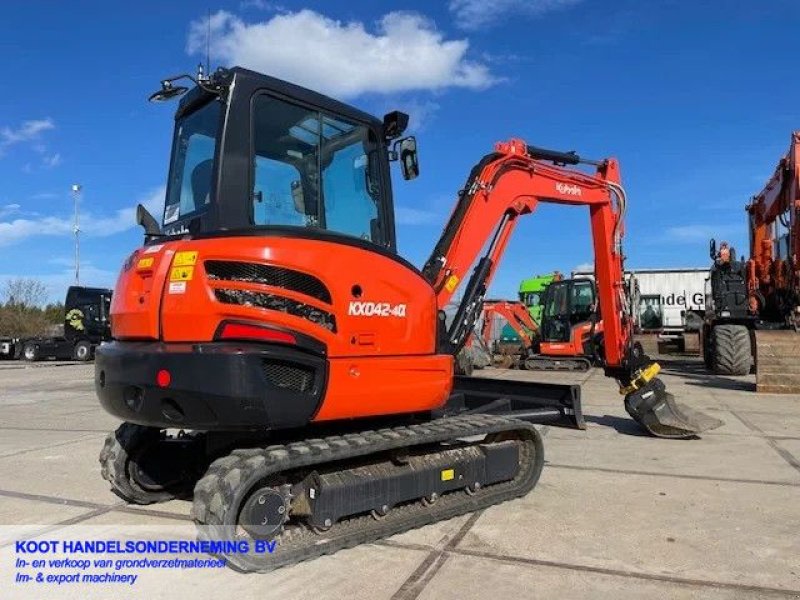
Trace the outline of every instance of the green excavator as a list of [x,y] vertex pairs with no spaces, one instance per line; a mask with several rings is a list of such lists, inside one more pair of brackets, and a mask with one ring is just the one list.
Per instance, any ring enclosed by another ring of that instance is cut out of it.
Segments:
[[561,274],[557,271],[547,275],[538,275],[521,281],[519,291],[519,299],[527,308],[533,320],[540,327],[543,307],[542,302],[544,293],[548,286],[555,280],[561,279]]

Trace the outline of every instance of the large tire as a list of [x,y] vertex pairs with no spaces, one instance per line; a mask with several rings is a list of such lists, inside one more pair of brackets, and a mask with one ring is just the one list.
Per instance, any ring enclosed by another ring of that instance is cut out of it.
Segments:
[[750,333],[747,327],[740,325],[717,325],[711,330],[712,369],[714,373],[724,375],[749,375],[752,359]]
[[26,342],[23,347],[22,354],[22,358],[27,361],[30,362],[38,361],[40,358],[40,354],[39,349],[37,344],[33,342]]
[[85,340],[82,340],[77,343],[74,348],[73,355],[74,360],[85,362],[90,361],[93,357],[92,346],[90,342]]

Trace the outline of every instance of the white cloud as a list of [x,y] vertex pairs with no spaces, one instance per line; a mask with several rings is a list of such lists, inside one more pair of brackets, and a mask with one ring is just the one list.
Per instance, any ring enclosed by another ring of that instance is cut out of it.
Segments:
[[396,224],[403,225],[426,225],[438,223],[442,218],[432,211],[400,206],[395,206],[395,218]]
[[495,0],[491,2],[484,0],[450,0],[448,7],[454,17],[458,27],[465,30],[478,30],[494,24],[508,17],[516,17],[521,16],[537,17],[551,12],[570,7],[583,0]]
[[[14,245],[26,239],[37,236],[64,236],[73,234],[73,224],[70,216],[59,217],[53,216],[47,216],[36,218],[19,218],[7,221],[0,221],[0,247]],[[82,233],[88,236],[103,237],[116,234],[136,227],[135,215],[136,210],[134,205],[119,210],[108,216],[102,216],[88,212],[80,214],[80,228]],[[163,212],[165,190],[163,186],[142,197],[140,201],[158,220]]]
[[[15,128],[6,126],[0,129],[0,159],[4,156],[10,147],[21,144],[26,144],[36,152],[42,155],[42,165],[46,168],[52,168],[61,163],[61,157],[59,153],[47,154],[47,145],[40,141],[42,134],[55,128],[55,122],[50,117],[42,119],[37,119],[24,121],[21,125]],[[35,169],[32,163],[28,162],[23,165],[22,170],[26,173],[32,173]]]
[[18,213],[21,207],[19,204],[8,204],[4,205],[0,205],[0,218],[6,217],[6,216]]
[[430,100],[426,101],[412,100],[401,104],[403,111],[409,114],[409,130],[416,132],[423,131],[435,118],[436,114],[440,108],[439,104]]
[[[450,87],[484,89],[497,81],[486,65],[466,58],[469,44],[467,40],[446,40],[430,21],[418,14],[407,12],[391,12],[383,16],[371,31],[364,23],[357,21],[345,22],[334,20],[306,8],[298,12],[278,14],[265,21],[250,23],[226,11],[219,11],[210,17],[212,58],[229,65],[240,65],[284,79],[342,98],[353,97],[366,92],[391,93],[415,90],[440,90]],[[205,56],[209,20],[203,19],[191,22],[187,45],[187,53]]]
[[29,120],[22,123],[22,125],[15,129],[8,127],[0,128],[0,147],[7,147],[14,144],[33,140],[38,138],[42,132],[53,129],[55,125],[52,119],[47,118],[36,120]]

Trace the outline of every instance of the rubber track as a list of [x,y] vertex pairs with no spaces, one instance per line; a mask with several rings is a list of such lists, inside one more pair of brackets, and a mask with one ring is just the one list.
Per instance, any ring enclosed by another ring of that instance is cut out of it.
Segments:
[[746,375],[750,372],[751,358],[751,351],[750,332],[746,327],[739,325],[716,325],[712,331],[713,371],[718,374],[727,375]]
[[[161,432],[157,429],[124,421],[116,430],[107,434],[99,456],[102,477],[111,484],[112,491],[126,501],[137,504],[146,505],[188,496],[199,473],[195,470],[192,478],[164,489],[154,490],[143,489],[131,476],[131,468],[141,450],[164,442],[172,437]],[[200,438],[194,434],[188,437]]]
[[512,431],[522,442],[520,471],[514,480],[485,487],[472,497],[461,490],[446,494],[430,507],[417,502],[396,506],[380,521],[368,515],[342,519],[323,534],[313,532],[307,525],[300,523],[290,525],[276,538],[277,543],[274,554],[230,554],[225,556],[229,565],[239,570],[263,572],[323,555],[480,509],[524,495],[534,487],[542,470],[544,458],[541,437],[530,423],[500,416],[475,414],[441,419],[421,424],[301,441],[255,449],[239,449],[213,462],[206,474],[195,486],[192,516],[198,526],[198,537],[202,540],[223,540],[242,539],[235,523],[238,509],[249,491],[262,480],[280,473],[387,451],[393,449],[448,441],[460,438]]
[[159,431],[153,429],[130,423],[125,422],[115,431],[108,434],[104,440],[104,444],[99,456],[102,477],[111,484],[113,492],[128,502],[144,505],[170,500],[176,496],[166,491],[152,492],[142,489],[131,480],[128,473],[128,464],[131,459],[128,452],[149,444],[157,443],[159,438]]

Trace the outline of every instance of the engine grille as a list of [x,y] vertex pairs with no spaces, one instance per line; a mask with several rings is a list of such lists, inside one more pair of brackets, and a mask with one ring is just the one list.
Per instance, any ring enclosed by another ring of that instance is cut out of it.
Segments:
[[263,362],[263,372],[269,382],[278,387],[288,389],[296,392],[305,393],[312,391],[314,380],[314,373],[313,369],[280,361],[265,359]]
[[314,276],[289,269],[262,264],[242,262],[208,260],[204,264],[207,275],[210,280],[234,281],[263,284],[283,288],[307,295],[329,304],[333,301],[330,292],[322,282]]
[[279,311],[308,320],[331,331],[336,333],[336,323],[335,316],[328,312],[292,299],[267,293],[244,290],[218,288],[213,290],[218,301],[228,304],[233,304]]

